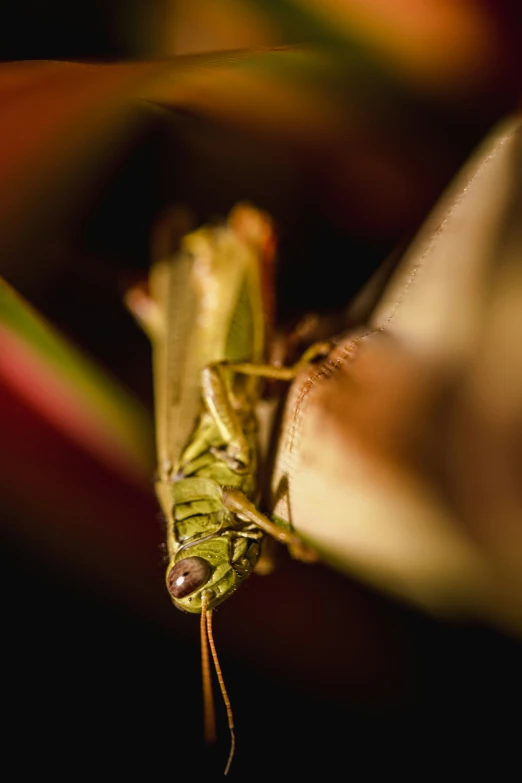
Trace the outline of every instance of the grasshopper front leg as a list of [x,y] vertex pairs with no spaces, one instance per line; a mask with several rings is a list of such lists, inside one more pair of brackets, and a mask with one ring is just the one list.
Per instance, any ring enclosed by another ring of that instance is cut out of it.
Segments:
[[221,455],[233,469],[247,469],[249,462],[249,450],[248,443],[233,405],[230,383],[230,374],[235,373],[291,382],[302,369],[319,356],[325,356],[331,349],[331,343],[321,342],[313,345],[306,351],[298,362],[288,368],[267,364],[218,362],[204,368],[201,374],[201,388],[203,400],[207,409],[214,419],[226,446],[226,451]]
[[246,521],[254,524],[280,543],[286,545],[293,558],[306,562],[315,562],[318,558],[314,550],[302,541],[298,535],[277,525],[259,511],[256,507],[241,491],[234,489],[223,489],[223,499],[225,506]]
[[214,364],[204,368],[201,374],[201,389],[203,400],[207,409],[214,419],[226,446],[226,451],[220,455],[232,469],[247,470],[250,460],[248,443],[232,403],[232,394],[225,369],[227,365],[223,362]]
[[265,364],[220,362],[219,366],[225,368],[229,371],[276,380],[289,381],[294,380],[301,370],[318,358],[326,356],[332,350],[332,343],[324,341],[315,343],[308,348],[297,362],[289,367]]

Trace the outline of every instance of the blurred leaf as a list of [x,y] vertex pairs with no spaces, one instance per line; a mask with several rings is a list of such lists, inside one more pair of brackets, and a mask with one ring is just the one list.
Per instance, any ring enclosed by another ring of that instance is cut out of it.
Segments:
[[0,269],[7,278],[43,244],[62,232],[91,200],[109,170],[147,133],[167,119],[161,109],[168,108],[174,121],[180,113],[199,117],[210,126],[217,122],[249,139],[266,139],[279,147],[307,181],[307,190],[314,195],[317,212],[332,215],[344,229],[374,238],[396,238],[415,224],[489,122],[496,118],[499,107],[481,99],[471,104],[460,103],[450,111],[427,100],[390,78],[387,69],[371,67],[364,61],[348,64],[338,49],[297,47],[284,50],[223,53],[182,57],[166,62],[87,65],[76,63],[5,63],[0,66],[0,111],[2,118],[0,157],[0,191],[9,194],[0,205]]
[[494,9],[487,2],[459,3],[436,0],[405,0],[390,5],[378,0],[230,0],[196,0],[189,4],[171,0],[157,18],[156,50],[165,56],[226,49],[273,45],[306,44],[335,53],[345,69],[361,71],[369,88],[372,80],[396,89],[412,89],[442,100],[471,102],[474,97],[499,88],[498,77],[502,76],[509,81],[510,51],[512,44],[508,29],[506,9]]
[[0,279],[0,378],[3,384],[11,388],[43,417],[51,422],[84,449],[131,481],[147,482],[154,466],[150,418],[140,406],[124,389],[77,350],[48,324],[4,281]]
[[6,276],[25,256],[30,256],[34,246],[64,229],[64,224],[85,200],[104,166],[111,165],[142,128],[143,117],[131,106],[130,100],[137,84],[159,70],[160,66],[151,64],[92,66],[76,63],[41,62],[0,63],[0,113],[2,120],[0,154],[0,191],[5,195],[0,204],[0,268]]
[[521,117],[515,117],[494,130],[448,189],[405,254],[395,274],[377,302],[367,325],[342,338],[325,368],[317,368],[294,384],[288,405],[274,486],[278,502],[277,513],[288,518],[318,548],[326,562],[348,573],[357,573],[372,583],[438,613],[477,616],[519,633],[522,628],[522,549],[520,473],[522,375],[520,371],[521,253],[522,191],[520,187]]
[[137,402],[115,381],[78,351],[4,282],[0,279],[0,409],[2,417],[2,437],[0,449],[0,490],[3,502],[2,524],[15,523],[9,533],[39,551],[42,561],[59,562],[68,570],[72,569],[76,576],[114,591],[123,599],[154,613],[158,611],[157,574],[159,529],[154,523],[155,505],[150,487],[154,463],[151,419]]

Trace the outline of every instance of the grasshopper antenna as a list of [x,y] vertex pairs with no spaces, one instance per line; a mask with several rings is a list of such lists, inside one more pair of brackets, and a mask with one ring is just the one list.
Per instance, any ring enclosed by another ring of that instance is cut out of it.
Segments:
[[214,702],[212,686],[209,654],[206,617],[207,613],[206,604],[204,600],[202,608],[200,624],[201,653],[202,671],[203,698],[204,718],[204,739],[207,744],[213,744],[216,740],[216,727]]
[[229,772],[235,751],[235,743],[234,720],[231,704],[226,688],[218,658],[213,636],[212,623],[212,610],[207,610],[205,605],[205,611],[207,628],[208,640],[219,684],[226,710],[231,740],[230,752],[224,773],[225,777]]

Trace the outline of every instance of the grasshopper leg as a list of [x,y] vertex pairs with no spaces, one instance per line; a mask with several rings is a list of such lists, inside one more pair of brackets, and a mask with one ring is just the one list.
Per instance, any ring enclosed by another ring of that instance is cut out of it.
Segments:
[[241,491],[234,489],[223,489],[223,500],[226,507],[257,526],[274,539],[287,546],[290,553],[294,558],[305,562],[314,562],[318,559],[315,551],[303,541],[296,533],[282,528],[258,511],[256,507]]
[[227,455],[229,459],[237,462],[240,467],[247,467],[249,460],[249,453],[248,444],[233,406],[231,398],[229,379],[229,374],[233,372],[253,376],[289,381],[293,380],[302,369],[315,359],[328,353],[331,349],[331,343],[320,342],[314,344],[306,351],[298,362],[289,367],[283,367],[267,364],[218,362],[204,368],[201,377],[201,386],[203,398],[207,409],[213,417],[227,446]]
[[250,459],[248,443],[232,403],[230,390],[222,363],[217,363],[204,368],[201,375],[201,386],[203,399],[207,409],[213,417],[226,444],[226,453],[229,459],[236,462],[241,469],[247,467]]
[[266,364],[242,363],[234,363],[222,362],[218,364],[222,367],[233,372],[278,380],[289,381],[294,380],[301,370],[315,360],[321,357],[325,357],[332,349],[332,343],[328,342],[317,342],[308,348],[296,363],[288,367]]

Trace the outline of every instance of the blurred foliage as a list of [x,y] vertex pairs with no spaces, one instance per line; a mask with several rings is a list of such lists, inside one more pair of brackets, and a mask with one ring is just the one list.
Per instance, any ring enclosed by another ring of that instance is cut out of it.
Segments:
[[27,397],[38,409],[41,416],[48,418],[86,448],[90,448],[97,458],[115,468],[119,466],[126,479],[141,481],[150,474],[153,464],[150,434],[151,421],[131,398],[105,374],[101,372],[56,333],[4,282],[0,280],[0,320],[2,377],[5,383],[10,380],[18,395]]
[[[147,271],[149,230],[158,211],[172,199],[189,203],[202,221],[225,213],[234,201],[247,198],[274,214],[280,234],[279,320],[289,322],[310,310],[341,311],[392,249],[411,235],[473,147],[498,118],[517,105],[520,92],[520,34],[516,2],[417,2],[198,0],[191,2],[21,2],[2,31],[2,59],[108,61],[114,64],[5,63],[0,70],[0,274],[151,410],[150,349],[121,304],[123,288]],[[161,525],[144,468],[132,479],[89,446],[94,426],[82,443],[63,420],[42,416],[40,387],[21,388],[7,382],[22,351],[10,362],[4,344],[0,394],[0,485],[3,531],[8,671],[16,684],[6,701],[16,742],[39,735],[41,768],[72,770],[68,754],[100,764],[106,752],[118,775],[142,761],[164,775],[163,749],[168,748],[168,774],[200,768],[197,629],[173,610],[162,586]],[[404,742],[447,760],[444,742],[465,724],[476,736],[506,715],[520,696],[519,647],[488,631],[438,625],[321,568],[288,564],[267,581],[253,579],[219,615],[216,630],[239,727],[237,775],[251,774],[252,756],[267,775],[277,762],[273,750],[258,754],[258,736],[266,736],[264,713],[277,713],[276,732],[288,742],[277,770],[294,774],[315,768],[329,774],[346,762],[346,736],[351,736],[350,763],[378,764],[373,750],[390,745],[387,768],[408,766]],[[57,369],[43,362],[55,382],[70,384],[76,358]],[[78,415],[93,407],[93,396],[72,393]],[[111,404],[119,405],[122,392],[111,385]],[[113,734],[116,725],[127,738],[120,746]],[[63,717],[48,721],[51,703]],[[39,359],[34,342],[28,359]]]

